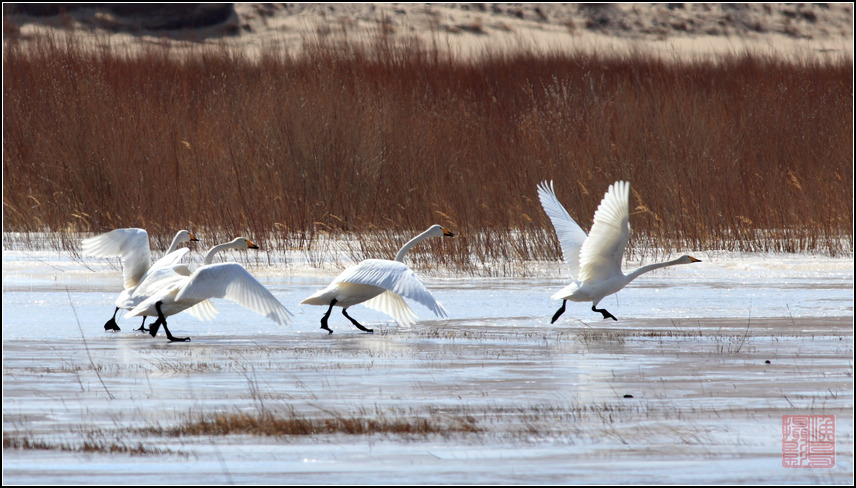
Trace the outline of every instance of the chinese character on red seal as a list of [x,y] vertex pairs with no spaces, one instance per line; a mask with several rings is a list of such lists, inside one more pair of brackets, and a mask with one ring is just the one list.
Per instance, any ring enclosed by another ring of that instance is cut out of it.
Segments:
[[800,468],[832,468],[835,464],[835,419],[833,415],[782,415],[782,437],[783,467]]

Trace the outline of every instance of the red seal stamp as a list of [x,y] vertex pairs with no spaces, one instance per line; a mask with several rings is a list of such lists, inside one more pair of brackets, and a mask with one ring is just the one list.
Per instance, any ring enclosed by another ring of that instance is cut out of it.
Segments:
[[783,455],[782,466],[794,468],[832,468],[835,464],[835,419],[833,415],[782,415],[782,451]]

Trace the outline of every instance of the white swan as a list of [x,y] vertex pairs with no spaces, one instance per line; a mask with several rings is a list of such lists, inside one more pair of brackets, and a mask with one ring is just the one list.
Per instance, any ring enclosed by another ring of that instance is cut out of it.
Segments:
[[[191,274],[191,270],[185,265],[179,264],[188,251],[186,248],[169,253],[153,264],[147,273],[136,287],[125,291],[117,301],[117,306],[124,309],[131,310],[162,288]],[[229,249],[258,249],[258,247],[248,239],[244,237],[238,237],[229,242],[213,246],[206,254],[203,260],[203,265],[213,264],[215,255],[220,252]],[[205,300],[190,308],[190,314],[202,320],[211,320],[219,313],[216,308],[209,300]],[[149,331],[142,328],[138,330]]]
[[620,290],[637,277],[647,272],[672,265],[687,264],[701,261],[691,256],[685,255],[675,260],[641,267],[626,275],[621,270],[622,257],[630,235],[629,213],[630,182],[619,181],[610,186],[594,215],[594,223],[588,236],[571,217],[558,200],[553,189],[552,180],[549,184],[545,181],[538,186],[539,197],[544,211],[552,221],[560,242],[565,260],[568,264],[573,281],[550,298],[563,300],[562,305],[552,318],[553,324],[565,310],[566,301],[584,302],[591,301],[593,311],[602,313],[604,319],[609,318],[617,320],[608,310],[596,308],[601,299]]
[[[115,302],[116,307],[113,316],[104,325],[105,330],[120,330],[115,320],[116,314],[120,308],[127,308],[122,306],[132,294],[137,285],[143,280],[152,265],[148,234],[144,229],[136,228],[121,228],[82,241],[81,250],[82,255],[105,258],[120,257],[123,266],[124,288],[122,292]],[[165,255],[173,253],[181,243],[199,240],[187,230],[180,230],[175,236]],[[142,324],[139,330],[144,330],[145,317]]]
[[327,322],[334,305],[343,308],[342,313],[359,329],[370,333],[374,331],[363,326],[347,314],[346,310],[352,305],[363,303],[368,307],[390,315],[399,325],[407,325],[415,323],[416,316],[402,297],[413,299],[430,309],[438,316],[447,317],[448,313],[434,298],[414,272],[402,262],[404,257],[411,248],[426,238],[432,237],[455,236],[440,225],[433,225],[425,231],[406,243],[399,251],[394,260],[368,259],[346,269],[325,288],[305,299],[299,304],[330,306],[321,320],[321,328],[333,333]]
[[[203,266],[191,273],[187,265],[177,264],[163,266],[152,271],[138,287],[132,300],[141,300],[125,316],[158,316],[157,320],[150,326],[150,334],[154,337],[162,325],[169,341],[190,341],[189,337],[179,338],[173,337],[167,326],[166,317],[188,310],[200,319],[208,319],[216,315],[216,310],[210,302],[209,298],[224,298],[271,319],[278,324],[287,323],[291,314],[275,297],[244,268],[239,263],[226,263],[212,264],[214,255],[224,249],[258,249],[256,245],[245,238],[237,238],[232,241],[212,247],[206,256]],[[180,250],[175,253],[179,259],[186,253]]]

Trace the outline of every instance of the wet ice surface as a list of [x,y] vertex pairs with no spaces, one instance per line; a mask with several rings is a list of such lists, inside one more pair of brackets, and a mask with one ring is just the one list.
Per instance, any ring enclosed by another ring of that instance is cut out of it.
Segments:
[[[700,255],[704,262],[645,274],[620,293],[600,303],[620,320],[604,321],[584,303],[570,303],[556,325],[548,322],[560,303],[548,298],[566,282],[560,277],[490,278],[422,276],[452,318],[439,321],[418,304],[411,304],[421,320],[405,329],[363,306],[348,311],[376,333],[360,333],[335,309],[330,321],[332,336],[319,329],[323,307],[298,306],[299,301],[329,282],[336,272],[249,267],[296,316],[290,326],[281,327],[229,302],[214,300],[221,314],[205,323],[183,313],[168,320],[172,332],[193,341],[175,344],[134,331],[140,321],[119,316],[120,333],[103,332],[121,283],[119,270],[103,261],[74,261],[58,253],[3,252],[3,475],[5,483],[194,484],[250,483],[317,484],[836,483],[850,484],[853,473],[853,260],[779,255]],[[466,423],[474,432],[451,431],[432,434],[365,434],[168,436],[151,428],[177,428],[204,415],[262,412],[278,417],[421,420],[447,426]],[[782,468],[782,415],[835,415],[835,467],[831,468]],[[44,449],[15,449],[25,441]]]

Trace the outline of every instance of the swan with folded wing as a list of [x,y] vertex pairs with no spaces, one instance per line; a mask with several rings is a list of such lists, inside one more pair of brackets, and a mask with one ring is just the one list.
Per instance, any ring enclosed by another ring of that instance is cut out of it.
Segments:
[[404,257],[413,246],[428,238],[435,237],[451,237],[455,235],[439,225],[433,225],[425,231],[409,241],[399,250],[394,260],[376,259],[368,259],[346,269],[325,288],[304,299],[300,304],[327,306],[328,308],[321,320],[321,328],[333,333],[328,324],[328,319],[334,306],[342,307],[342,313],[354,326],[363,331],[372,333],[373,329],[366,328],[346,312],[349,307],[362,303],[366,306],[389,315],[400,325],[407,325],[415,323],[416,315],[403,299],[409,298],[427,307],[439,317],[448,317],[448,312],[434,298],[418,277],[403,261]]

